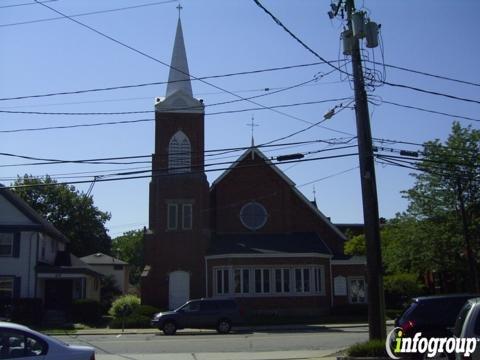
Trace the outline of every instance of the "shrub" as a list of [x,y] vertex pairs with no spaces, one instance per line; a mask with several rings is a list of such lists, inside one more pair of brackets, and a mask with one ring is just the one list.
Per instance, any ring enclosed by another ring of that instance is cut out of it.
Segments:
[[[124,319],[125,321],[125,328],[146,328],[150,327],[150,321],[151,319],[149,317],[137,314],[130,314],[132,315],[128,316]],[[122,328],[122,318],[114,318],[110,323],[110,327],[113,328]]]
[[72,304],[72,311],[71,309],[72,320],[75,322],[96,323],[101,319],[102,313],[102,306],[100,302],[95,300],[87,299],[83,299],[79,300],[75,300]]
[[153,306],[147,305],[140,305],[134,312],[135,314],[147,317],[150,319],[154,316],[153,315],[161,311],[157,308]]
[[415,296],[422,295],[424,292],[424,288],[419,282],[417,277],[415,274],[401,273],[384,276],[385,301],[388,308],[402,308],[409,299]]
[[10,313],[10,317],[11,321],[24,324],[30,324],[37,325],[41,323],[42,319],[42,300],[38,298],[18,298],[12,300],[12,303]]
[[124,315],[128,316],[134,313],[136,309],[140,306],[140,300],[137,296],[131,295],[126,295],[116,299],[112,304],[111,309],[110,307],[109,313],[115,319],[119,318],[120,320]]
[[385,346],[385,340],[371,340],[366,342],[354,344],[347,349],[346,352],[348,356],[357,357],[387,357]]

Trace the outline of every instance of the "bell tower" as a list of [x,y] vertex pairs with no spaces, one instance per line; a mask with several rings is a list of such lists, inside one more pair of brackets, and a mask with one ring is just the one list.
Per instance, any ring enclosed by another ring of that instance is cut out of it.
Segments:
[[145,267],[141,281],[142,303],[153,305],[162,308],[175,308],[189,299],[205,296],[204,258],[208,245],[209,234],[208,227],[208,206],[209,187],[204,170],[204,102],[193,97],[181,21],[179,17],[178,21],[165,98],[157,97],[155,102],[155,152],[152,156],[152,176],[150,184],[149,207],[149,229],[144,236]]

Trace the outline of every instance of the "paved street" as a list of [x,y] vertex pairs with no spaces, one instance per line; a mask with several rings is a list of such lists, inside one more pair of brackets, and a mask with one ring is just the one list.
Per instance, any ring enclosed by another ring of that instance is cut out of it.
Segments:
[[357,342],[366,340],[368,336],[368,331],[366,327],[347,327],[333,328],[317,326],[311,329],[280,331],[259,331],[253,332],[245,331],[237,332],[227,335],[219,335],[214,331],[180,331],[174,336],[165,336],[161,333],[149,334],[103,335],[85,335],[57,336],[60,340],[73,344],[89,345],[95,347],[97,352],[97,360],[132,359],[198,359],[289,359],[310,358],[326,356]]

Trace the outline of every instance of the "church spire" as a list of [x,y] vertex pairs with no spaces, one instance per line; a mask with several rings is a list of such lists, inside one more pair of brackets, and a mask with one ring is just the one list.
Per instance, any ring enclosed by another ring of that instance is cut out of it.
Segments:
[[192,89],[189,72],[184,40],[180,16],[179,17],[177,25],[175,40],[171,61],[169,76],[166,93],[166,97],[168,97],[175,92],[182,89],[188,96],[193,97]]

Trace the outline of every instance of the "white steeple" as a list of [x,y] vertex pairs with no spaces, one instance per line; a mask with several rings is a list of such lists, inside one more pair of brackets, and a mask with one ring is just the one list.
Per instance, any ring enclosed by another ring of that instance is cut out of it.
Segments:
[[166,98],[179,90],[183,90],[184,94],[193,98],[192,88],[189,73],[189,71],[186,53],[182,28],[180,17],[179,17],[177,25],[175,41],[171,61],[171,67],[170,69],[166,93]]

